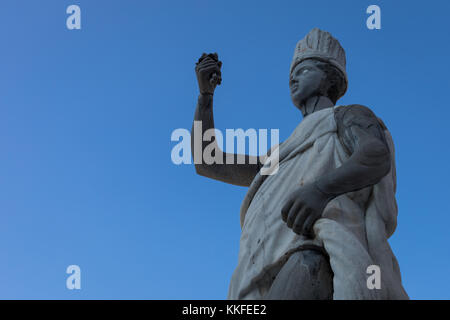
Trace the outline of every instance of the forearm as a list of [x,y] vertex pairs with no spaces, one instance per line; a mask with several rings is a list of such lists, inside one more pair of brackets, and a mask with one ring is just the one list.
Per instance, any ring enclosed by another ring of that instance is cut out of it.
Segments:
[[203,164],[202,157],[204,148],[210,143],[214,143],[217,147],[216,150],[219,150],[217,146],[217,142],[214,137],[212,142],[204,141],[203,137],[206,131],[210,129],[214,129],[213,104],[213,95],[205,95],[199,94],[198,100],[191,132],[191,151],[195,164]]
[[203,127],[207,129],[212,128],[214,127],[213,112],[213,95],[205,94],[199,94],[197,105],[194,117],[194,121],[202,121],[203,123]]
[[377,140],[369,140],[363,142],[361,147],[356,150],[353,154],[344,164],[321,177],[316,182],[316,186],[331,199],[343,194],[359,190],[377,183],[390,171],[390,153],[386,145]]
[[[191,150],[197,174],[228,183],[241,186],[249,186],[255,176],[260,168],[257,157],[251,157],[247,155],[228,154],[224,152],[218,144],[215,136],[209,140],[203,138],[207,130],[214,130],[213,103],[213,95],[200,95],[194,117],[194,121],[191,132]],[[204,149],[208,146],[209,150],[214,149],[214,157],[207,163],[203,157]],[[237,162],[239,157],[243,162]]]

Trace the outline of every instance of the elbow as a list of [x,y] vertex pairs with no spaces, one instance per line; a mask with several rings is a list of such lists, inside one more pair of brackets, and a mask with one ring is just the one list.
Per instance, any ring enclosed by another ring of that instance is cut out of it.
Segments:
[[198,175],[205,176],[205,172],[204,167],[202,164],[195,164],[195,170]]
[[391,170],[391,164],[390,157],[388,158],[380,164],[380,179],[381,179],[388,174]]
[[209,168],[209,166],[207,166],[204,164],[195,164],[195,170],[198,175],[209,178],[212,178],[211,171]]
[[390,151],[387,145],[383,142],[377,139],[378,140],[374,140],[364,146],[360,151],[360,163],[367,167],[373,168],[377,173],[377,180],[381,180],[385,176],[391,171],[391,156]]

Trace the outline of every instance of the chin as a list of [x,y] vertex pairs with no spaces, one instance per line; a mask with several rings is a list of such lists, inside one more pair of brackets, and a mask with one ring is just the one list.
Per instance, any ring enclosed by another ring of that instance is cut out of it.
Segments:
[[291,99],[294,104],[298,109],[301,103],[304,99],[303,95],[298,93],[297,93],[293,95],[291,93]]
[[301,105],[299,101],[301,101],[294,98],[291,98],[293,105],[300,110],[300,105]]

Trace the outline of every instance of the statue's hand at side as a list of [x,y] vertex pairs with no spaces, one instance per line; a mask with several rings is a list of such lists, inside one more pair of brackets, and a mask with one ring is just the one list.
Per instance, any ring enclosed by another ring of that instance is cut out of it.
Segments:
[[286,222],[287,226],[292,229],[295,233],[309,237],[313,237],[313,225],[321,216],[326,206],[331,199],[332,198],[319,190],[315,183],[311,183],[298,188],[291,193],[287,198],[281,212],[283,221]]
[[209,94],[212,95],[217,85],[220,85],[221,81],[221,70],[222,62],[218,60],[218,56],[217,53],[211,53],[209,54],[203,53],[196,64],[195,70],[201,95]]

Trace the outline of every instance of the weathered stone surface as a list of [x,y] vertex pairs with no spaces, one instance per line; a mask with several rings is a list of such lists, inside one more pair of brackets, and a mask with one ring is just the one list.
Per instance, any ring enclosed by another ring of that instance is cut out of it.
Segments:
[[[245,155],[245,164],[196,163],[196,171],[201,175],[231,184],[250,187],[241,207],[241,235],[238,265],[232,276],[228,294],[228,299],[349,299],[409,299],[402,285],[398,263],[387,241],[396,229],[397,208],[395,196],[396,182],[394,145],[389,131],[370,109],[361,105],[334,107],[337,101],[347,90],[345,51],[331,34],[315,28],[296,45],[289,81],[292,102],[302,113],[304,118],[288,139],[277,147],[279,168],[276,174],[264,176],[268,163],[252,164],[250,156]],[[195,66],[200,92],[194,121],[202,121],[202,132],[214,128],[213,109],[213,93],[222,79],[220,69],[222,64],[216,54],[203,54]],[[367,286],[367,268],[372,265],[380,266],[381,273],[381,289],[372,289]],[[238,157],[216,148],[223,159]],[[202,143],[200,152],[204,150],[209,143]],[[193,131],[192,142],[196,139]]]

